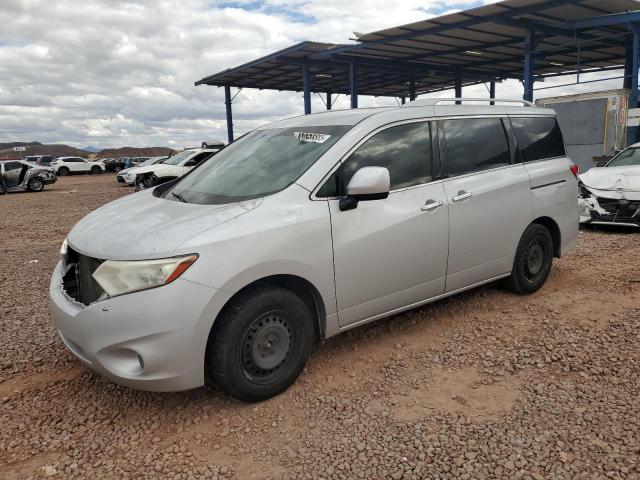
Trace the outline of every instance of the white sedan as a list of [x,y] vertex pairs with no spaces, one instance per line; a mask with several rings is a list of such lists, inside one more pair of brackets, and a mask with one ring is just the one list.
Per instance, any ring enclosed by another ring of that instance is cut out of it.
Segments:
[[136,191],[152,187],[180,177],[220,150],[216,148],[208,148],[206,149],[192,149],[181,152],[157,164],[137,167],[130,170],[128,175],[135,175],[135,179],[134,183]]

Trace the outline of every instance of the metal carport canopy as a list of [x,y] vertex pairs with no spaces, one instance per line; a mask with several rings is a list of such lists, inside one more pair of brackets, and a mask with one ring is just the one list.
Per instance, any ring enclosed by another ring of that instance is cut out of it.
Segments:
[[[227,93],[230,87],[301,91],[305,93],[305,113],[310,113],[310,92],[351,94],[351,107],[357,107],[357,95],[408,97],[454,87],[458,97],[463,85],[509,78],[524,80],[524,98],[531,100],[533,96],[533,82],[550,76],[608,70],[625,67],[625,86],[632,88],[631,105],[637,104],[637,74],[639,31],[635,24],[640,21],[640,4],[632,0],[507,0],[502,2],[366,34],[358,37],[358,43],[347,45],[304,42],[240,66],[204,78],[195,83],[226,87]],[[230,114],[230,98],[227,94],[228,118]]]

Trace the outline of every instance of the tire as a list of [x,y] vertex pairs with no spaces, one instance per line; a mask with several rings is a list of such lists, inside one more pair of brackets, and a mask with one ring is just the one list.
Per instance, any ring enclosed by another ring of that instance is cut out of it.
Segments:
[[116,174],[120,172],[123,169],[119,166],[115,166],[114,171]]
[[92,166],[89,173],[92,175],[100,174],[102,173],[102,169],[98,166]]
[[70,170],[67,168],[69,167],[60,167],[58,170],[57,175],[60,176],[65,176],[70,175]]
[[44,188],[44,182],[42,178],[38,177],[32,177],[28,182],[27,187],[28,191],[35,192],[39,192],[43,190]]
[[518,245],[511,275],[506,281],[506,285],[509,290],[521,295],[533,293],[542,287],[549,275],[551,269],[553,258],[553,241],[550,233],[546,227],[538,224],[530,224],[523,234]]
[[265,400],[279,394],[293,384],[303,369],[310,355],[314,336],[313,318],[305,303],[294,293],[281,287],[265,286],[243,292],[227,306],[216,320],[208,341],[205,362],[206,379],[236,399],[247,402],[255,402]]

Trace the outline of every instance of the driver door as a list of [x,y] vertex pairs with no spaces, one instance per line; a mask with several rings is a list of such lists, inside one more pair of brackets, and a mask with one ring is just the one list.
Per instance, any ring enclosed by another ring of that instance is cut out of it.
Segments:
[[349,180],[358,169],[367,166],[382,166],[389,170],[391,182],[389,197],[383,200],[360,201],[355,209],[343,211],[339,208],[339,199],[329,200],[333,239],[336,294],[339,323],[342,327],[418,303],[444,293],[448,245],[448,207],[442,181],[432,181],[432,157],[431,126],[429,122],[421,121],[392,126],[376,132],[362,143],[344,162],[320,190],[317,196],[342,196]]

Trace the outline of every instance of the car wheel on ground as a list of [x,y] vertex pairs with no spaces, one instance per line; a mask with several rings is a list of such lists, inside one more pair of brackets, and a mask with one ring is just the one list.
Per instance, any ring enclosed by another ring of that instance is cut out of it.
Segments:
[[548,229],[542,225],[538,224],[532,224],[526,229],[521,238],[517,248],[511,275],[506,281],[507,287],[512,291],[519,294],[529,294],[534,292],[541,288],[548,278],[551,269],[553,258],[553,241],[550,233]]
[[44,184],[43,180],[39,177],[34,177],[29,180],[27,187],[28,190],[34,192],[39,192],[43,190],[44,188]]
[[280,393],[292,384],[302,371],[310,354],[314,336],[313,318],[308,308],[300,297],[285,288],[267,286],[254,288],[240,294],[224,311],[215,322],[208,342],[205,369],[209,382],[218,386],[230,395],[242,401],[253,402],[264,400]]
[[66,167],[60,167],[57,172],[57,175],[60,176],[66,176],[70,174],[70,170]]
[[90,174],[94,175],[96,174],[100,174],[102,173],[102,169],[98,166],[92,166],[90,170]]

